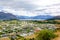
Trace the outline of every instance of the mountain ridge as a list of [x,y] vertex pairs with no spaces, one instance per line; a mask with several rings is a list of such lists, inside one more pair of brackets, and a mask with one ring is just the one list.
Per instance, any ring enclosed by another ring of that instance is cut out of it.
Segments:
[[42,20],[48,19],[53,17],[54,16],[44,15],[39,15],[37,16],[32,17],[24,16],[18,16],[18,19],[44,19]]
[[0,20],[5,20],[16,19],[16,16],[10,13],[0,12]]
[[56,19],[60,19],[60,16],[56,16],[46,15],[39,15],[31,17],[27,16],[20,16],[14,15],[11,13],[0,12],[0,20],[7,20],[16,19],[20,20],[21,19],[25,20],[25,19],[29,20],[28,19],[32,20],[36,19],[37,20],[51,20]]

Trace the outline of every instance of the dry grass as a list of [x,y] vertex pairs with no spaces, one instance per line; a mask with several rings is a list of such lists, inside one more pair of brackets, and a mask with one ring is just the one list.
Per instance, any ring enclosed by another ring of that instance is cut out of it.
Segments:
[[60,27],[60,24],[55,24],[56,27]]
[[54,34],[59,35],[57,37],[52,40],[60,40],[60,30],[56,30],[58,31]]
[[27,39],[28,37],[30,39],[31,38],[35,38],[36,36],[37,35],[33,34],[29,36],[24,37]]
[[2,37],[4,38],[0,38],[0,40],[10,40],[10,38],[6,37]]

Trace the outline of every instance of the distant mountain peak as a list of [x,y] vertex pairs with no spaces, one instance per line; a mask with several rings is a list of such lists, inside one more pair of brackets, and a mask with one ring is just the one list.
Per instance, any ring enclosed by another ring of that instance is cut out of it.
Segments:
[[0,10],[0,20],[5,20],[16,19],[16,16],[10,13],[6,13],[2,11],[2,13]]
[[44,20],[48,19],[53,18],[53,16],[47,15],[38,15],[33,17],[25,16],[17,16],[18,19],[27,19],[28,21],[28,19],[32,20],[36,19],[34,20]]

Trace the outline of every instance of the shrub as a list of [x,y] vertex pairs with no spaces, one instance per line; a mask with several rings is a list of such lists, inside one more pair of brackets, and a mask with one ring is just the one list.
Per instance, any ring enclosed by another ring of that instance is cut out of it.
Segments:
[[56,36],[52,30],[44,29],[45,30],[41,30],[38,34],[36,38],[36,40],[49,40],[56,37]]

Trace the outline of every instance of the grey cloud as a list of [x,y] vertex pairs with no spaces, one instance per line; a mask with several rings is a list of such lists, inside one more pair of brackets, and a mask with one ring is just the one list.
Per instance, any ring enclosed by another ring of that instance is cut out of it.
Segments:
[[16,0],[18,1],[12,0],[0,0],[0,6],[6,7],[10,7],[16,9],[21,9],[22,8],[29,11],[34,9],[37,8],[37,5],[31,4],[30,2],[24,1],[20,1]]
[[16,4],[15,2],[15,6],[13,3],[14,6],[12,7],[19,8],[24,8],[26,10],[32,10],[36,8],[37,8],[37,6],[26,2],[17,2]]

